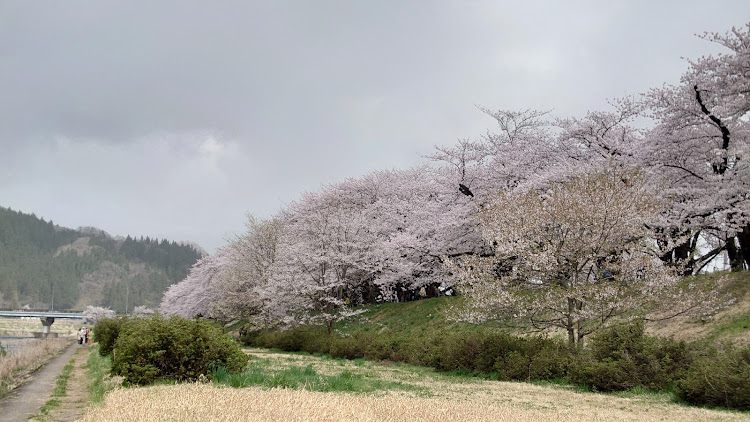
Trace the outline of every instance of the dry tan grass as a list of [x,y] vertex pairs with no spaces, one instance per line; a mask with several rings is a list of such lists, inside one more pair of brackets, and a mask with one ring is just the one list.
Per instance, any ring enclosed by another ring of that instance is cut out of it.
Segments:
[[[661,322],[648,325],[647,332],[650,334],[665,337],[672,337],[679,340],[693,341],[707,337],[716,330],[716,326],[722,323],[730,321],[738,315],[746,313],[750,310],[750,293],[746,293],[743,297],[738,298],[736,303],[713,316],[710,323],[703,323],[699,320],[693,317],[678,317]],[[730,334],[724,334],[720,339],[728,341],[740,346],[750,346],[750,330],[746,330]]]
[[[740,421],[749,419],[747,415],[674,406],[665,406],[640,403],[636,400],[608,397],[604,400],[560,396],[558,391],[546,391],[553,389],[526,385],[520,390],[511,388],[496,392],[480,392],[471,399],[459,399],[412,397],[392,393],[378,396],[357,394],[327,393],[282,389],[263,390],[258,388],[237,389],[201,384],[184,385],[115,390],[108,395],[104,407],[92,409],[83,418],[84,422],[105,420],[114,422],[147,421],[417,421],[614,421],[702,421],[713,420]],[[534,397],[544,399],[540,403],[532,405],[518,405],[514,400],[527,391],[532,391]]]
[[238,389],[200,384],[191,384],[115,390],[106,397],[103,407],[91,408],[83,421],[386,421],[607,421],[750,421],[750,413],[743,413],[692,408],[674,404],[664,395],[627,397],[579,392],[560,387],[478,380],[445,376],[425,368],[323,359],[310,356],[273,353],[251,349],[252,356],[265,361],[265,368],[311,365],[321,374],[338,374],[345,370],[370,378],[394,381],[421,387],[413,392],[384,391],[369,394],[312,392],[302,390],[246,388]]
[[12,389],[25,378],[28,372],[35,370],[65,347],[71,343],[70,339],[46,339],[44,340],[36,340],[28,342],[19,350],[0,357],[0,395]]

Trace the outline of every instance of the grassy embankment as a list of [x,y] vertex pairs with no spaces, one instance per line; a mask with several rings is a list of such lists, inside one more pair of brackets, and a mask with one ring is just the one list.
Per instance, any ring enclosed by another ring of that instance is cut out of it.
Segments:
[[[710,318],[700,319],[692,317],[677,317],[667,320],[647,323],[647,331],[654,335],[688,341],[704,341],[715,344],[729,342],[739,345],[750,345],[750,272],[703,275],[696,278],[698,282],[708,285],[718,277],[726,277],[727,281],[721,295],[735,299],[733,303]],[[354,334],[360,332],[373,332],[381,334],[391,334],[411,338],[427,338],[436,333],[479,330],[483,327],[451,320],[452,309],[460,305],[461,298],[453,297],[437,298],[404,303],[388,303],[364,307],[365,312],[350,320],[339,323],[337,331],[344,334]],[[562,332],[548,335],[564,337]]]
[[719,294],[734,300],[733,303],[710,318],[702,319],[683,317],[648,324],[649,332],[657,336],[670,337],[687,341],[703,341],[707,343],[716,344],[727,342],[743,346],[750,346],[750,271],[733,273],[719,273],[699,276],[694,279],[709,285],[718,277],[726,277],[727,281],[724,288]]

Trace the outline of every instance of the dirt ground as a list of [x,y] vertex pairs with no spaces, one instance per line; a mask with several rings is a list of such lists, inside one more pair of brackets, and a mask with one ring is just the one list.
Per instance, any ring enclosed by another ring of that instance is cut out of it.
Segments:
[[88,402],[88,380],[85,367],[89,353],[89,345],[80,346],[74,345],[78,348],[71,359],[74,365],[70,378],[68,382],[65,396],[59,399],[61,403],[46,416],[37,419],[44,421],[69,422],[79,420],[85,412]]

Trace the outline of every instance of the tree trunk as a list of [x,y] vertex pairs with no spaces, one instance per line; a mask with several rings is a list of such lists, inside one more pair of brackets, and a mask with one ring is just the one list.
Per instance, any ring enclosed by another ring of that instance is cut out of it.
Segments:
[[567,298],[568,304],[568,312],[566,326],[567,331],[568,335],[568,342],[571,349],[575,348],[576,341],[575,328],[573,317],[575,310],[575,298]]
[[735,242],[735,237],[730,238],[726,239],[725,243],[728,256],[730,264],[731,272],[742,271],[744,268],[744,261],[740,250],[737,246]]
[[746,225],[741,232],[737,234],[737,239],[739,240],[740,248],[741,255],[744,260],[746,268],[750,268],[750,225]]
[[578,347],[582,347],[585,334],[582,329],[582,325],[580,321],[579,321],[577,325],[578,325],[577,334],[577,345]]
[[[691,275],[695,266],[695,262],[690,258],[694,256],[696,250],[700,232],[697,232],[690,238],[683,243],[675,247],[661,256],[659,257],[666,265],[670,266],[685,265],[681,275]],[[660,241],[660,247],[666,246],[667,241]]]

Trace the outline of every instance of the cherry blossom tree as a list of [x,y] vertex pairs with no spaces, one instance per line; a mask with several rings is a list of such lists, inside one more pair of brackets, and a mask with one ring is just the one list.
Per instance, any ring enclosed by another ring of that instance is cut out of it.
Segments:
[[260,219],[248,214],[245,233],[237,237],[230,243],[227,266],[223,276],[217,280],[214,286],[221,296],[214,306],[214,312],[223,315],[225,319],[242,319],[253,322],[259,326],[268,326],[281,319],[283,307],[278,306],[279,299],[271,284],[273,267],[277,256],[278,239],[282,229],[282,222],[281,218]]
[[[449,270],[458,273],[464,290],[477,306],[473,319],[512,314],[525,318],[532,327],[556,326],[567,330],[574,342],[613,320],[632,316],[645,299],[638,292],[658,293],[674,286],[676,278],[659,264],[664,261],[687,273],[696,272],[715,255],[727,250],[735,270],[750,264],[750,175],[746,157],[749,143],[750,26],[723,35],[709,34],[704,37],[727,48],[728,53],[692,61],[680,84],[651,91],[641,103],[628,98],[614,101],[609,111],[593,111],[580,118],[555,118],[545,111],[481,110],[497,122],[497,128],[475,140],[461,139],[453,146],[437,148],[430,157],[432,164],[404,170],[376,171],[306,193],[268,221],[249,217],[247,231],[213,256],[198,261],[184,281],[170,287],[161,305],[162,312],[190,316],[198,314],[224,319],[255,319],[264,326],[288,318],[324,323],[329,330],[356,305],[391,300],[408,300],[424,288],[431,297],[450,284]],[[653,119],[653,129],[637,130],[632,121],[646,115]],[[699,243],[710,244],[710,251],[701,254]]]
[[424,288],[428,296],[439,295],[441,285],[445,288],[445,274],[442,264],[442,255],[453,256],[480,251],[483,243],[476,229],[478,225],[476,219],[477,209],[474,198],[458,191],[454,182],[443,169],[423,166],[401,171],[378,172],[370,175],[370,184],[380,187],[376,199],[368,208],[369,218],[380,244],[377,254],[372,256],[372,264],[379,262],[386,264],[378,269],[375,280],[381,288],[384,300],[404,300]]
[[217,279],[223,276],[223,272],[228,268],[230,250],[223,248],[218,250],[216,254],[204,257],[197,261],[192,267],[186,278],[178,283],[171,285],[164,294],[158,311],[164,315],[178,315],[188,318],[198,315],[209,317],[213,316],[215,303],[223,294],[214,287]]
[[[641,315],[647,310],[647,304],[656,298],[676,298],[678,278],[662,265],[646,224],[659,211],[661,204],[651,195],[642,173],[615,168],[574,176],[542,192],[531,189],[520,189],[510,192],[501,191],[480,211],[484,239],[493,246],[494,254],[490,257],[472,257],[454,261],[452,267],[460,281],[460,290],[469,299],[461,317],[472,322],[498,320],[540,330],[560,328],[566,331],[570,345],[581,344],[585,336],[613,322]],[[684,294],[671,301],[675,315],[693,311],[706,311],[710,301],[696,295]]]
[[198,315],[223,320],[244,319],[265,327],[282,317],[273,308],[278,306],[277,299],[271,300],[276,294],[270,283],[269,272],[275,258],[276,241],[280,228],[279,219],[261,220],[249,215],[246,232],[238,236],[229,244],[219,249],[215,255],[204,257],[193,266],[185,279],[173,285],[165,292],[160,307],[160,312],[166,315],[180,315],[186,317],[192,317]]
[[133,310],[131,314],[133,316],[137,318],[140,317],[147,317],[154,314],[156,312],[152,309],[146,306],[142,305],[143,306],[136,306]]
[[[748,120],[750,83],[750,23],[743,28],[735,28],[727,34],[707,34],[702,37],[726,47],[728,52],[691,61],[689,70],[683,75],[678,85],[668,85],[651,91],[644,97],[649,115],[657,123],[641,146],[643,163],[663,180],[663,197],[671,199],[673,204],[664,215],[661,226],[665,243],[671,244],[670,252],[664,259],[686,262],[689,271],[698,270],[720,252],[726,250],[733,270],[741,270],[750,263],[750,170],[747,158],[750,145],[750,124]],[[698,247],[700,236],[716,247],[702,254]]]
[[96,306],[88,305],[84,311],[84,322],[88,324],[95,324],[99,321],[106,318],[112,318],[116,315],[115,311],[110,309]]
[[371,245],[360,240],[369,234],[361,212],[352,204],[341,201],[324,191],[320,193],[305,193],[301,200],[293,203],[285,213],[284,226],[279,238],[276,264],[273,269],[271,281],[290,308],[286,312],[308,322],[322,322],[330,333],[336,321],[348,315],[348,309],[356,284],[356,279],[368,276],[358,264],[361,257]]
[[555,182],[564,180],[574,174],[581,174],[598,169],[605,165],[635,166],[639,164],[635,153],[643,136],[641,131],[632,126],[632,122],[640,115],[643,106],[628,97],[610,102],[612,111],[592,111],[582,118],[554,118],[547,112],[532,110],[515,111],[480,109],[497,122],[497,129],[482,136],[476,141],[460,140],[453,147],[436,147],[436,152],[427,157],[432,160],[441,163],[451,175],[455,186],[462,185],[467,186],[476,198],[476,202],[481,205],[486,195],[492,195],[499,190],[505,191],[521,187],[538,189]]

